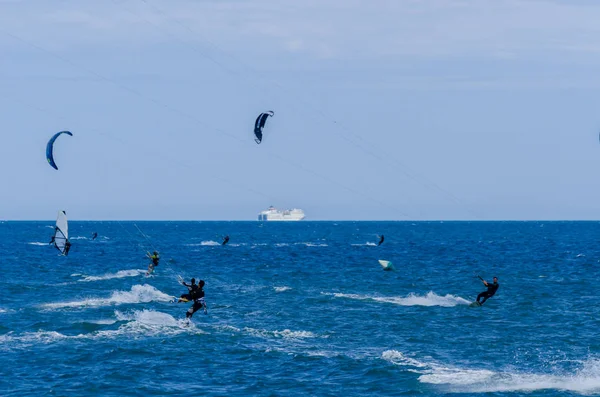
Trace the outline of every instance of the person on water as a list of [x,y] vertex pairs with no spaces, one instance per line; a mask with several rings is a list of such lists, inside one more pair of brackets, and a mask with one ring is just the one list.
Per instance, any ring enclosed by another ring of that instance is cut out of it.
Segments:
[[[488,299],[495,295],[499,287],[498,281],[498,277],[493,277],[493,283],[489,284],[486,280],[482,280],[483,284],[487,287],[487,291],[480,293],[477,297],[476,301],[481,305],[483,305],[487,299]],[[481,301],[479,300],[483,298],[484,299],[480,302]]]
[[154,268],[158,266],[160,258],[158,252],[154,250],[153,254],[150,254],[150,252],[147,252],[147,257],[153,262],[148,265],[148,269],[147,274],[151,274],[154,270]]
[[92,240],[95,240],[97,238],[98,234],[97,232],[94,232],[92,238]]
[[384,235],[381,235],[380,238],[380,242],[379,240],[378,246],[380,246],[384,241]]
[[222,245],[226,245],[229,242],[230,238],[228,235],[226,235],[223,240]]
[[64,255],[67,256],[71,247],[71,244],[69,240],[66,240],[65,243],[64,251]]
[[196,295],[196,291],[197,292],[199,287],[197,286],[195,282],[195,278],[191,278],[191,284],[188,284],[184,282],[181,282],[182,285],[187,287],[188,289],[188,293],[186,294],[181,294],[180,299],[179,298],[178,303],[183,302],[192,301]]
[[205,284],[204,280],[200,280],[199,283],[193,293],[193,295],[189,285],[187,289],[190,289],[190,294],[193,300],[193,304],[186,313],[186,318],[189,319],[194,315],[194,313],[203,308],[206,315],[207,313],[207,306],[204,299],[205,294],[203,288]]

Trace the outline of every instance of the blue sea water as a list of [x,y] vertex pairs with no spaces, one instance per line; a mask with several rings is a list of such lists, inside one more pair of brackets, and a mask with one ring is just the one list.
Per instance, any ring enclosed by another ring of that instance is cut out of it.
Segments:
[[[198,395],[223,396],[359,396],[363,395],[542,396],[600,394],[600,315],[598,222],[300,222],[296,223],[208,222],[70,222],[70,234],[73,244],[69,257],[61,257],[48,243],[54,222],[5,222],[0,224],[1,293],[0,313],[0,396],[54,395],[59,396]],[[187,291],[178,282],[178,277],[204,279],[209,313],[197,312],[189,325],[184,318],[189,303],[170,303],[171,298]],[[484,288],[476,275],[489,279],[499,276],[499,292],[481,308],[467,306]],[[161,252],[161,265],[147,278],[145,252],[155,248]],[[397,271],[383,272],[378,259],[392,260]],[[219,245],[224,234],[232,236],[229,245]],[[385,234],[385,243],[377,247],[378,234]]]

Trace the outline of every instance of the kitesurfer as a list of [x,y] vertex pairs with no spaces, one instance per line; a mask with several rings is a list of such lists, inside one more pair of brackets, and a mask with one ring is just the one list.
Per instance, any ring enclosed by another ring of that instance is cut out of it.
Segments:
[[230,238],[228,235],[226,235],[223,240],[222,245],[226,245],[229,242]]
[[[186,318],[191,318],[194,314],[196,312],[202,308],[204,309],[204,313],[207,314],[207,306],[204,299],[205,294],[203,288],[205,284],[204,280],[200,280],[198,285],[194,285],[194,279],[192,279],[192,284],[190,285],[183,283],[182,284],[188,287],[189,292],[188,296],[192,298],[193,304],[186,313]],[[193,286],[197,287],[194,290]],[[184,296],[182,294],[182,299]],[[182,301],[180,298],[180,302]]]
[[181,302],[192,301],[194,298],[198,289],[198,285],[195,282],[195,278],[191,278],[191,284],[188,284],[184,282],[181,282],[182,285],[187,287],[188,289],[188,293],[186,294],[182,294],[178,302],[179,303]]
[[154,270],[155,267],[159,265],[159,261],[160,259],[159,255],[157,251],[154,251],[151,255],[150,252],[147,252],[147,257],[153,262],[148,265],[148,268],[147,275],[151,274]]
[[[482,292],[478,295],[476,300],[480,305],[484,304],[486,300],[494,296],[499,287],[498,281],[498,277],[493,277],[493,283],[489,284],[486,280],[482,280],[483,284],[487,287],[487,291]],[[481,301],[479,300],[483,298],[484,299],[480,302]]]
[[380,238],[380,242],[379,240],[378,246],[380,246],[384,241],[384,235],[381,235]]

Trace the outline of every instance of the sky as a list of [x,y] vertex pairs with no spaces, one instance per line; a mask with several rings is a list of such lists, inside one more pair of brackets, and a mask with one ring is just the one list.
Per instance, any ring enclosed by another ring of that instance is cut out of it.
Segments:
[[[577,0],[167,0],[0,0],[0,121],[2,125],[0,152],[0,220],[52,219],[63,209],[76,220],[255,220],[259,212],[271,205],[280,208],[302,208],[309,220],[600,220],[600,23],[600,2]],[[52,135],[60,130],[71,130],[73,137],[62,135],[55,144],[56,171],[45,160],[45,145]],[[261,145],[254,143],[253,125],[259,113],[273,109]]]

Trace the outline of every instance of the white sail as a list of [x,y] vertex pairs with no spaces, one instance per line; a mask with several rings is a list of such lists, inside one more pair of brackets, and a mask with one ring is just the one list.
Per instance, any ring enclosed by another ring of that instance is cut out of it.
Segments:
[[378,260],[378,261],[385,271],[395,270],[395,268],[391,261],[384,260]]
[[68,224],[66,215],[65,211],[59,211],[56,223],[55,232],[53,241],[55,246],[61,253],[65,254],[65,246],[68,239]]

